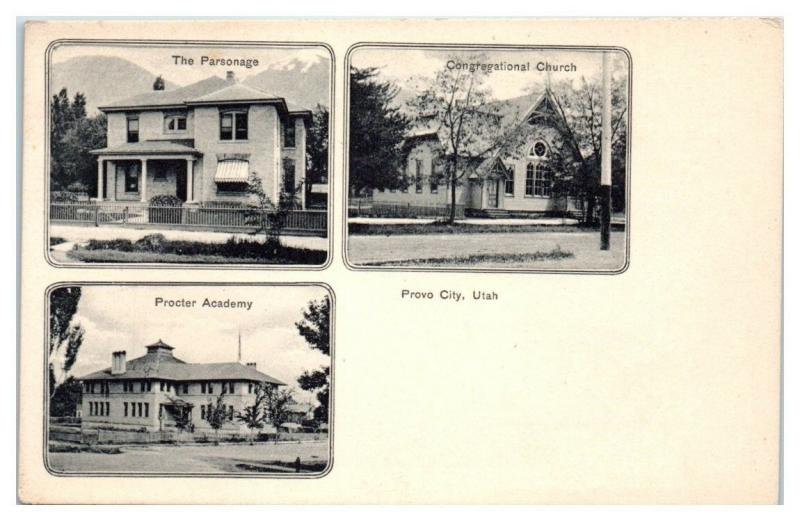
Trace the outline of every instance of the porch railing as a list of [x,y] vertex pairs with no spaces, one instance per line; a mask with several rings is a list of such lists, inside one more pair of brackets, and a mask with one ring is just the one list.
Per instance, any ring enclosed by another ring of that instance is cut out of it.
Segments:
[[[232,231],[252,231],[255,227],[251,218],[252,210],[246,207],[202,206],[195,205],[175,206],[152,206],[145,203],[133,202],[91,202],[50,203],[50,222],[63,224],[76,223],[100,226],[102,225],[141,226]],[[327,212],[323,210],[292,210],[285,214],[283,230],[287,232],[318,234],[327,234]]]

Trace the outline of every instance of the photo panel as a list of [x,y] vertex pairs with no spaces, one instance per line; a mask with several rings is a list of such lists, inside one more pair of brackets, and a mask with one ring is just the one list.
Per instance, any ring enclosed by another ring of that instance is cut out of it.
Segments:
[[[47,328],[44,459],[47,470],[56,476],[178,476],[321,477],[329,471],[332,464],[333,374],[333,291],[321,284],[275,284],[253,285],[191,284],[62,283],[47,289],[46,301],[49,322]],[[131,315],[132,307],[143,312]]]
[[349,76],[346,95],[348,199],[346,209],[345,259],[351,268],[362,269],[619,273],[627,269],[629,256],[630,126],[631,59],[626,49],[595,47],[530,47],[391,44],[358,44],[349,50],[346,60]]
[[323,268],[330,262],[329,196],[330,118],[333,96],[333,53],[328,45],[317,43],[156,42],[115,40],[58,40],[49,47],[47,56],[48,152],[46,161],[47,233],[47,260],[53,265],[71,267],[168,266],[260,268]]

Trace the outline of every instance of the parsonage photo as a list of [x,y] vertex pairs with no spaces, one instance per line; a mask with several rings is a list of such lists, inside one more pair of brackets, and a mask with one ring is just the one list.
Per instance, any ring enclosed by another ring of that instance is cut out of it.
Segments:
[[627,207],[630,62],[627,53],[618,49],[540,49],[456,48],[365,45],[351,51],[349,63],[347,260],[352,266],[376,269],[472,269],[618,273],[627,266]]
[[328,256],[328,145],[331,86],[331,55],[325,47],[149,45],[139,44],[98,45],[74,43],[60,43],[51,49],[49,59],[50,126],[49,231],[51,261],[60,264],[91,263],[182,263],[201,264],[324,265]]
[[[331,387],[331,294],[322,286],[122,286],[58,286],[49,293],[50,320],[47,371],[49,380],[46,459],[50,470],[58,474],[284,474],[321,475],[330,463]],[[146,311],[133,318],[127,311],[132,306]]]

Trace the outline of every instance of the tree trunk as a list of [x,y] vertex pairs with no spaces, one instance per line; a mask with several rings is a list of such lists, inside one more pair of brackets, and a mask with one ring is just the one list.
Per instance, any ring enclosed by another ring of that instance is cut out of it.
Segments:
[[455,222],[456,212],[456,190],[458,178],[457,175],[457,165],[456,161],[452,161],[452,170],[450,182],[450,212],[448,223],[453,226]]
[[589,226],[592,226],[594,221],[593,217],[594,213],[595,201],[595,196],[591,195],[587,197],[586,206],[586,212],[584,218],[584,223]]

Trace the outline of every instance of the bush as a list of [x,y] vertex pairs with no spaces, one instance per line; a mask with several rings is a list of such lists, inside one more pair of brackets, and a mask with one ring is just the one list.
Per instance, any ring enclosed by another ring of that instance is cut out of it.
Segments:
[[149,206],[162,206],[173,207],[178,206],[179,208],[182,204],[182,200],[176,196],[172,195],[165,194],[161,194],[153,197],[149,200]]
[[75,181],[67,186],[67,191],[77,193],[84,193],[88,192],[88,186],[84,183],[79,181]]
[[182,220],[182,214],[183,212],[181,199],[173,195],[161,194],[151,198],[149,202],[149,223],[180,224]]
[[132,241],[128,239],[98,240],[94,239],[90,239],[85,248],[89,250],[116,250],[126,252],[132,252],[134,249]]
[[160,233],[149,234],[136,241],[133,246],[134,250],[139,251],[145,251],[159,253],[163,251],[164,245],[167,241],[164,235]]
[[69,191],[53,191],[50,195],[50,199],[51,203],[67,203],[78,202],[78,195]]

